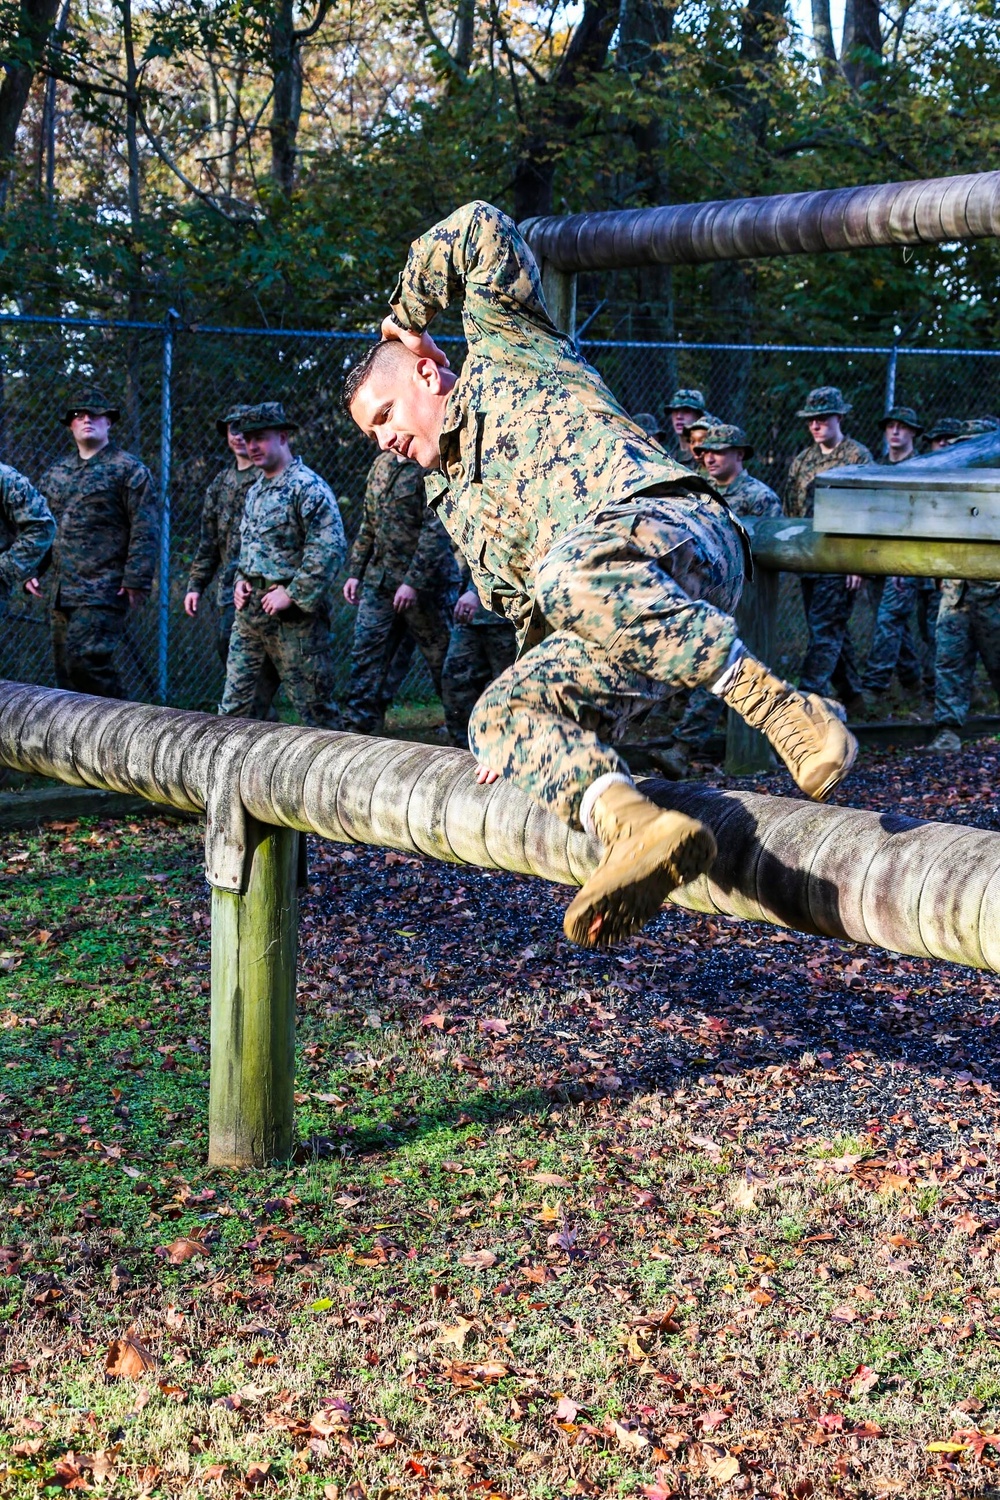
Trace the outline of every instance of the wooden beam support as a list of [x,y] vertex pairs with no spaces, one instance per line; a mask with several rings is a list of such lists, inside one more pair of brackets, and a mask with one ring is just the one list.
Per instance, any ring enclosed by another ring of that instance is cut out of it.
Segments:
[[293,829],[272,827],[247,817],[247,876],[245,892],[212,889],[211,1074],[209,1113],[209,1164],[227,1167],[263,1166],[290,1158],[294,1145],[294,1015],[298,929],[299,833]]
[[758,568],[783,571],[894,576],[943,577],[1000,581],[1000,542],[837,535],[815,532],[811,519],[746,519],[744,523],[751,537],[754,558]]
[[[741,639],[751,653],[769,665],[774,659],[779,575],[774,571],[757,568],[754,579],[745,585],[735,616]],[[727,716],[725,771],[732,775],[747,775],[772,769],[776,762],[766,737],[750,727],[740,716],[729,710]]]
[[541,273],[546,306],[550,316],[558,329],[571,338],[575,338],[576,328],[576,304],[577,278],[575,273],[558,270],[550,263],[543,263]]

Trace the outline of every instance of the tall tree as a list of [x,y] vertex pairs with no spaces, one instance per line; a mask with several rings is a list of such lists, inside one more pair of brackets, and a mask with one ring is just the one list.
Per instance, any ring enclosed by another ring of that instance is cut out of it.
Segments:
[[271,157],[271,178],[284,194],[290,193],[295,185],[297,162],[297,141],[302,107],[303,53],[305,46],[319,31],[329,12],[333,0],[317,0],[312,18],[304,27],[296,27],[296,0],[275,0],[262,8],[266,22],[272,77],[273,99],[270,127]]
[[5,71],[0,88],[0,208],[6,203],[17,132],[35,76],[42,63],[56,16],[59,0],[8,0],[0,9],[0,61]]

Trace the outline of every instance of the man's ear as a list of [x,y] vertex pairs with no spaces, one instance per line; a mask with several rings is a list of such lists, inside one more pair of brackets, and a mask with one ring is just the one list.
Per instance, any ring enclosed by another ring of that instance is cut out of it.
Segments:
[[414,364],[414,379],[426,389],[430,395],[446,395],[456,380],[453,372],[429,357],[425,356],[417,359]]

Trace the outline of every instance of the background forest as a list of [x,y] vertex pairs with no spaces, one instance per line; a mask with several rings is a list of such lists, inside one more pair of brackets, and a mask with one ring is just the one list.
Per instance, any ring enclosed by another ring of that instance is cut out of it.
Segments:
[[[410,238],[469,197],[486,196],[517,216],[706,199],[989,169],[1000,132],[1000,24],[992,0],[851,0],[835,36],[827,0],[793,16],[782,0],[588,0],[584,4],[531,0],[149,0],[1,0],[0,293],[5,311],[161,318],[173,306],[184,320],[275,327],[364,328],[373,324]],[[583,280],[580,319],[593,315],[588,336],[989,344],[996,331],[997,242],[626,274]]]

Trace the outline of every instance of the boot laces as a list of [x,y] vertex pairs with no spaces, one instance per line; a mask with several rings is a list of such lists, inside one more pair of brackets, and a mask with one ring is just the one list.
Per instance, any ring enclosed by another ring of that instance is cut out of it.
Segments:
[[784,684],[777,690],[764,683],[751,680],[744,684],[736,684],[730,696],[731,705],[750,725],[763,731],[785,761],[797,764],[806,752],[813,747],[814,729],[811,706],[805,696]]

